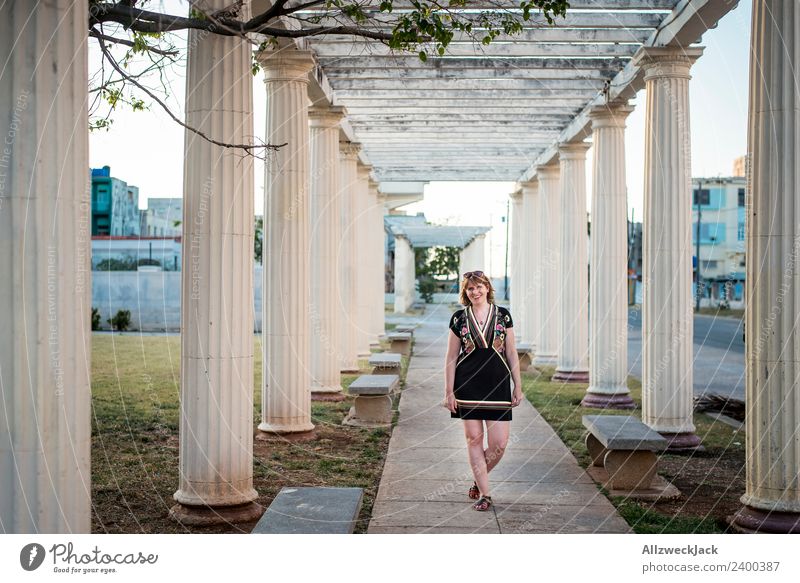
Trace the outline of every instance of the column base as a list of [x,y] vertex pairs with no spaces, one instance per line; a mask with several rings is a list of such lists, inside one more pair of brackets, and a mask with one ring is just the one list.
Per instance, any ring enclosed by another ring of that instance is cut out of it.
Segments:
[[581,406],[602,409],[636,409],[636,404],[628,393],[620,393],[612,394],[589,392],[588,390],[581,402]]
[[533,366],[547,366],[556,365],[558,361],[556,354],[544,353],[535,353],[532,362]]
[[589,383],[589,374],[588,370],[561,370],[557,369],[551,380],[572,383]]
[[771,511],[745,506],[728,518],[729,523],[734,530],[743,533],[759,533],[800,534],[800,513]]
[[312,389],[311,394],[311,401],[336,402],[344,400],[346,396],[340,386],[339,390],[322,390]]
[[236,524],[257,521],[264,512],[265,508],[254,502],[232,506],[191,506],[178,503],[169,509],[169,518],[181,524],[187,526],[210,526],[224,524]]
[[307,433],[313,431],[315,427],[311,422],[296,424],[276,424],[263,422],[258,425],[258,430],[261,432],[271,434],[292,434]]
[[697,451],[705,451],[705,447],[703,446],[700,438],[694,432],[676,433],[659,432],[661,436],[668,440],[669,443],[665,451],[668,453],[689,453]]

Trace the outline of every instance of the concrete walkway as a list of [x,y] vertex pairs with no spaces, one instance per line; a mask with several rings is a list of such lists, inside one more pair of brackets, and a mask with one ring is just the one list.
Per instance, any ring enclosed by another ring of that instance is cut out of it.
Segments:
[[618,533],[633,532],[579,465],[568,449],[527,400],[514,410],[509,445],[503,458],[490,475],[494,505],[487,513],[473,511],[467,493],[472,481],[461,421],[450,418],[449,412],[441,406],[444,383],[444,357],[446,349],[450,308],[445,304],[428,305],[424,316],[402,318],[386,317],[389,322],[413,321],[421,325],[415,332],[415,346],[408,373],[406,386],[400,398],[398,425],[394,428],[368,531],[374,533]]

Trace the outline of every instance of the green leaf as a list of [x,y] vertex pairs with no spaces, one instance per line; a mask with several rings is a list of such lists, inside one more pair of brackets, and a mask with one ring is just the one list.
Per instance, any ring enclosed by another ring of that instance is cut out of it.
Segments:
[[427,60],[427,54],[424,50],[420,50],[418,54],[419,58],[422,62],[426,62]]

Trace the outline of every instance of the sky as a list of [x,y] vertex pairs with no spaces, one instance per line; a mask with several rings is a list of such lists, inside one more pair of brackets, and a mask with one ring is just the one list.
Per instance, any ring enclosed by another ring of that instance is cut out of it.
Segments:
[[[750,28],[752,0],[740,0],[738,6],[703,36],[704,54],[693,67],[690,85],[690,121],[693,177],[731,176],[734,159],[746,153],[747,95]],[[122,111],[115,113],[111,130],[92,133],[90,139],[90,162],[92,167],[111,166],[112,175],[140,187],[140,207],[145,208],[147,197],[178,197],[182,195],[183,149],[183,130],[153,103],[151,111],[137,113]],[[410,212],[424,212],[430,222],[467,226],[478,225],[493,227],[487,238],[487,273],[500,277],[504,271],[506,202],[513,182],[490,182],[470,183],[434,182],[426,185],[424,201],[403,207]],[[629,216],[641,222],[643,177],[645,95],[642,90],[631,103],[635,108],[628,120],[626,135],[626,160]],[[264,136],[266,101],[261,77],[254,78],[254,122],[256,136]],[[171,73],[173,91],[167,101],[175,115],[183,116],[184,68],[176,66]],[[256,162],[256,214],[263,213],[263,164]],[[587,154],[587,210],[591,210],[591,165],[592,149]],[[99,59],[94,40],[90,44],[90,70],[96,70]],[[171,10],[184,10],[185,3],[178,0],[165,0],[164,5]]]

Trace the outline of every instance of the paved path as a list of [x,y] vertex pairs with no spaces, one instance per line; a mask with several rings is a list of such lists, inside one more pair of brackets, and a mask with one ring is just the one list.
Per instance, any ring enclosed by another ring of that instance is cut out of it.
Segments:
[[450,418],[448,411],[441,406],[444,379],[443,366],[448,331],[447,322],[452,310],[444,304],[427,305],[426,315],[406,318],[386,317],[389,322],[413,321],[422,325],[415,332],[416,342],[399,408],[399,421],[393,432],[368,531],[372,533],[609,533],[632,532],[627,524],[579,465],[568,449],[527,400],[514,409],[510,441],[504,457],[490,475],[494,505],[490,512],[473,511],[467,491],[472,481],[461,422]]

